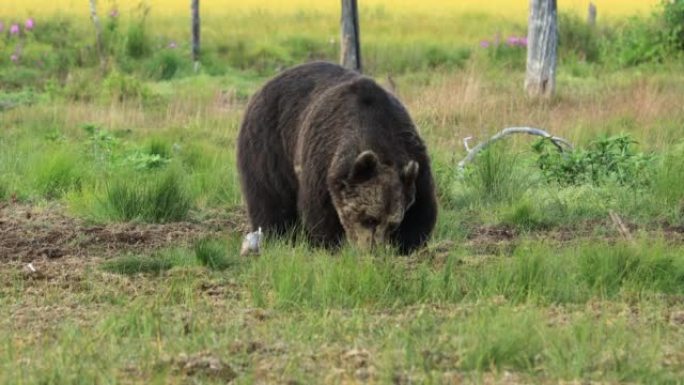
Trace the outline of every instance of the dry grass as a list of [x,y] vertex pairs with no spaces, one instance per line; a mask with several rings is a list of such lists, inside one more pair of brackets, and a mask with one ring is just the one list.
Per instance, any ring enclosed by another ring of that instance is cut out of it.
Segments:
[[487,79],[484,74],[473,68],[459,73],[446,75],[435,82],[435,86],[403,90],[402,95],[426,136],[430,138],[440,138],[432,143],[434,147],[445,149],[462,148],[461,139],[467,136],[475,136],[476,141],[505,127],[524,125],[545,128],[576,143],[582,143],[604,133],[628,132],[648,149],[663,149],[682,138],[675,122],[684,118],[680,103],[682,88],[681,82],[638,74],[605,75],[610,79],[604,83],[594,83],[590,80],[583,80],[579,89],[565,79],[560,80],[558,97],[547,104],[528,100],[522,92],[523,74],[514,74],[504,81]]

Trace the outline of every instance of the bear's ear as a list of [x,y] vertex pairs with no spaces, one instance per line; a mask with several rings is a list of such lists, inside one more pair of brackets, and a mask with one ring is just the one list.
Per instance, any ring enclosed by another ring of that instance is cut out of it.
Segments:
[[419,170],[419,165],[415,160],[411,160],[404,166],[401,172],[401,178],[405,185],[412,186],[415,182],[417,178]]
[[367,150],[358,155],[354,162],[352,169],[349,175],[348,181],[353,184],[356,183],[361,183],[367,181],[376,176],[379,162],[377,155],[373,151]]

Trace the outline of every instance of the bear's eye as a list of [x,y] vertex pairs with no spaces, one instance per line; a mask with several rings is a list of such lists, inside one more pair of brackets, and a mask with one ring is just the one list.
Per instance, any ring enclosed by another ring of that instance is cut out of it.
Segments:
[[379,222],[380,221],[376,218],[370,217],[363,217],[360,222],[363,227],[370,228],[374,228],[378,226]]

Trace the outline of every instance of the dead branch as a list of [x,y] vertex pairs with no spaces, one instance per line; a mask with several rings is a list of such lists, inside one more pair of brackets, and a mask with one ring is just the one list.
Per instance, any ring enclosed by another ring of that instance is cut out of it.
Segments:
[[633,244],[635,243],[634,239],[631,234],[631,233],[620,216],[616,213],[610,209],[609,214],[610,218],[616,228],[620,233],[623,237],[626,240]]
[[564,152],[566,148],[572,150],[573,146],[566,140],[562,138],[554,136],[541,129],[529,127],[510,127],[504,129],[486,141],[485,141],[470,149],[468,145],[468,140],[472,137],[464,138],[464,146],[468,152],[465,158],[459,162],[457,166],[458,172],[462,174],[467,164],[473,161],[473,160],[477,154],[488,146],[497,141],[502,139],[507,136],[520,133],[524,134],[540,136],[549,139],[557,148],[560,152]]

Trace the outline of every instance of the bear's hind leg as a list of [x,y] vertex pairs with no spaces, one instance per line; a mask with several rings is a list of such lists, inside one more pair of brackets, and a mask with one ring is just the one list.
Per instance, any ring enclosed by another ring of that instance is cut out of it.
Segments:
[[296,199],[293,193],[289,193],[285,191],[274,192],[267,186],[261,185],[252,181],[250,185],[245,187],[244,195],[251,227],[254,232],[261,226],[263,232],[279,236],[293,230],[297,222]]

